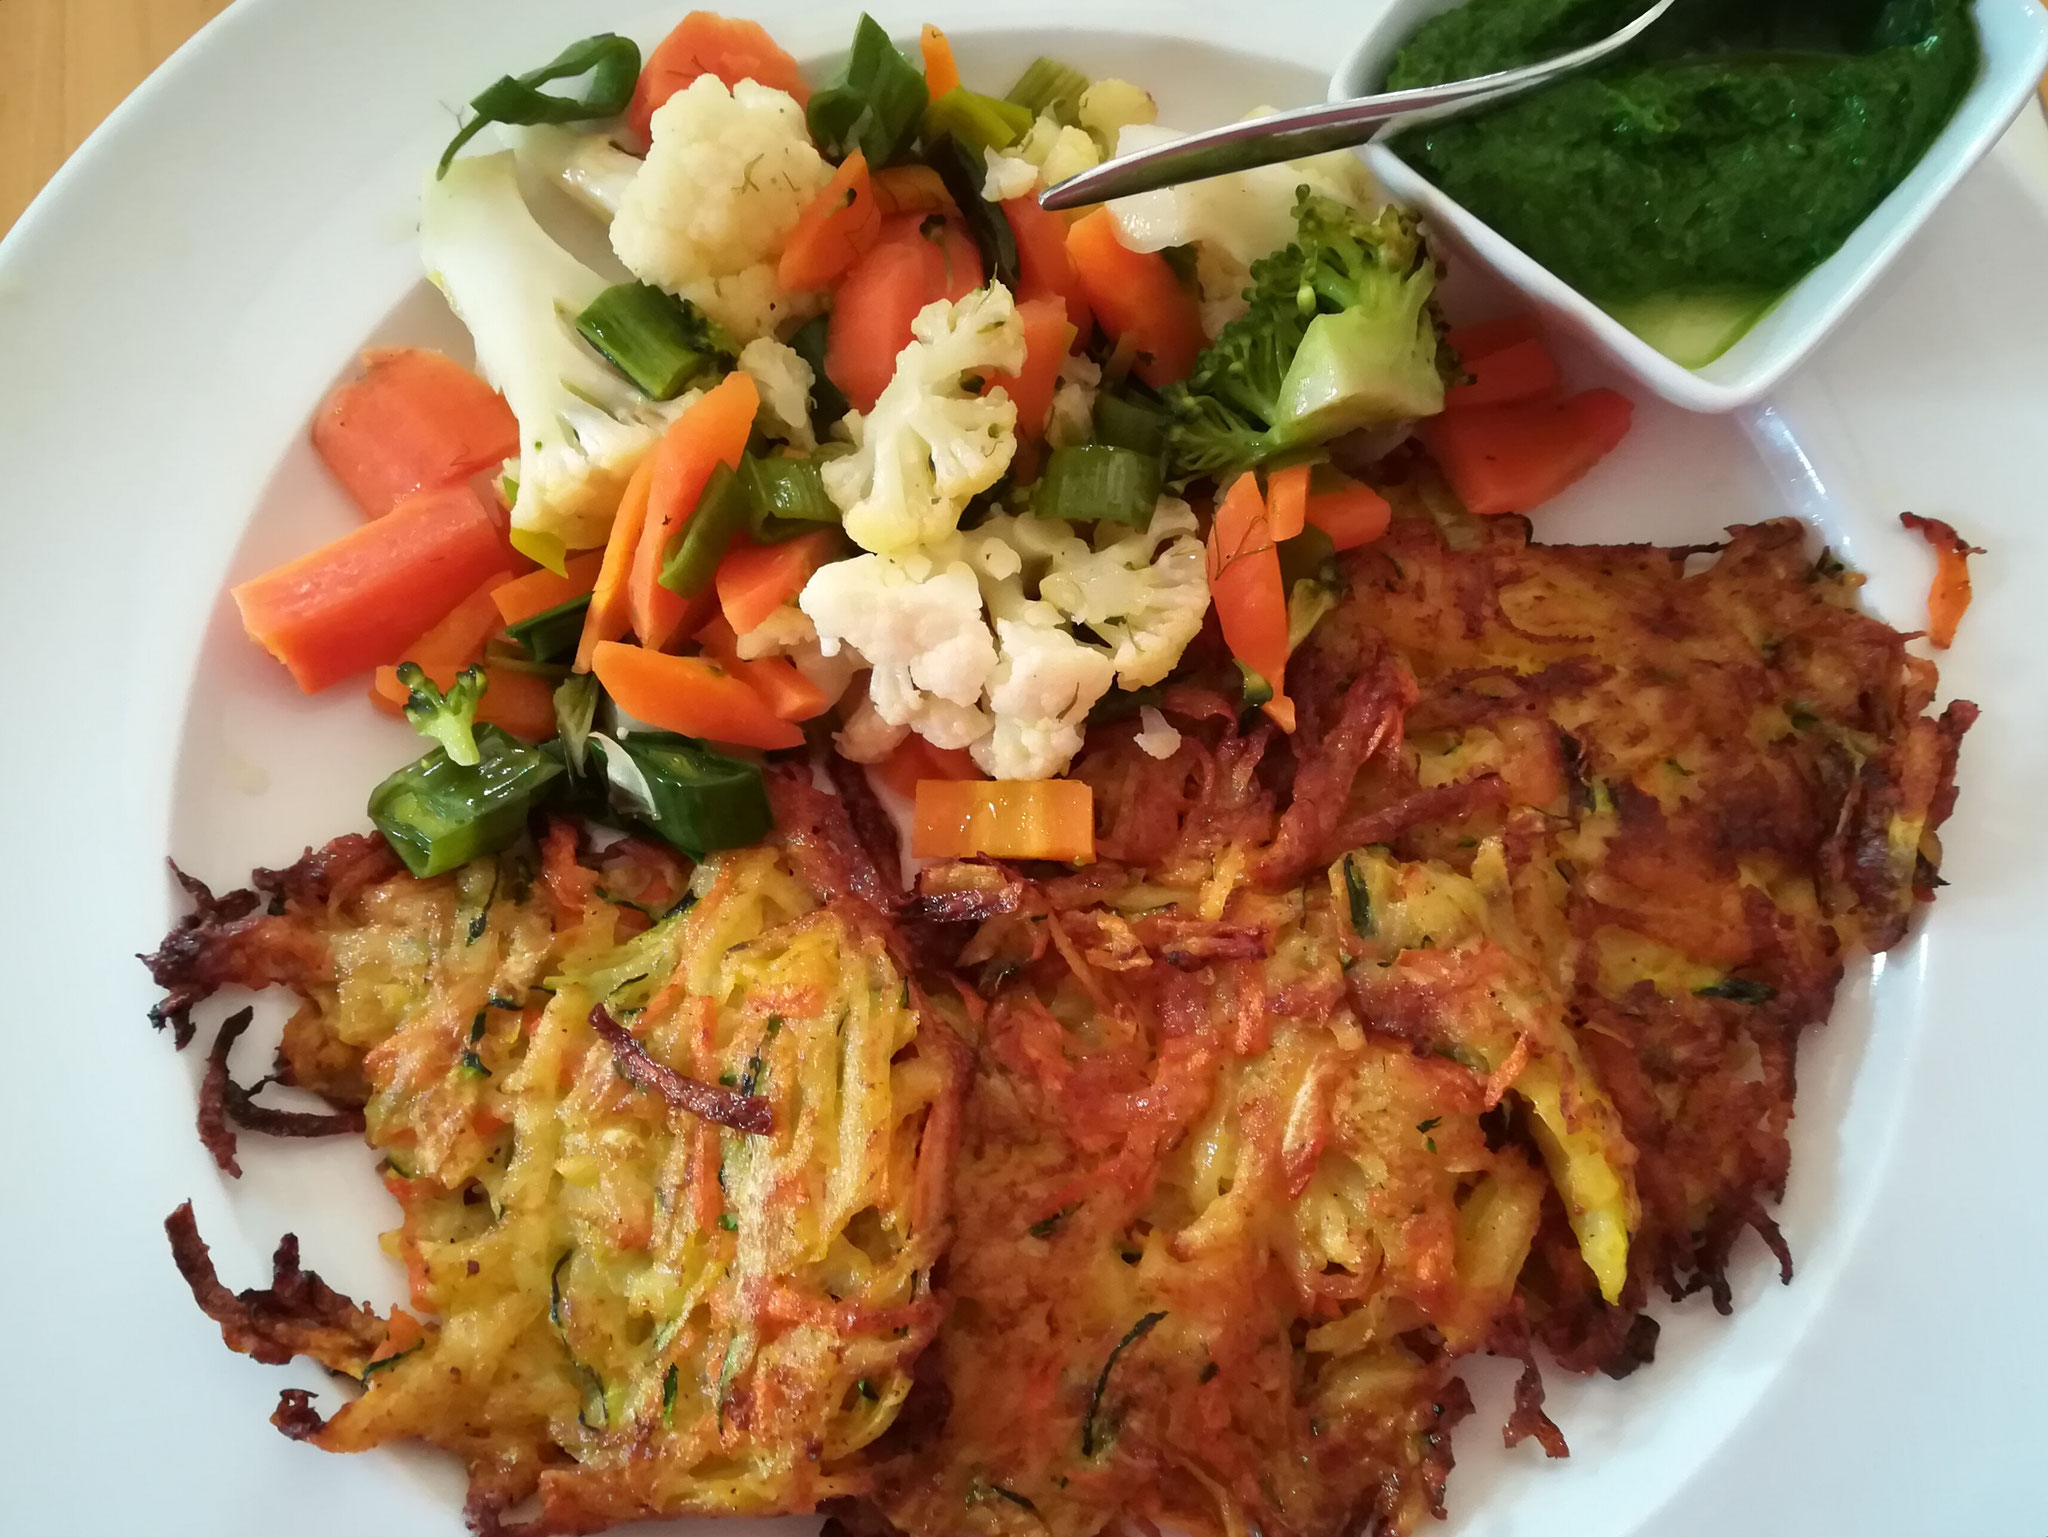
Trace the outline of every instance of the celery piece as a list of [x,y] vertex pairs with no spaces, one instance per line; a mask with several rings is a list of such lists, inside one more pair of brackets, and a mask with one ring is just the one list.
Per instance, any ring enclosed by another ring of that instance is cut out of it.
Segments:
[[1023,107],[958,86],[930,103],[922,117],[922,137],[928,146],[936,144],[950,134],[965,143],[979,162],[983,151],[1005,149],[1019,141],[1031,128],[1034,116]]
[[1057,448],[1048,456],[1045,469],[1033,492],[1032,511],[1037,516],[1075,522],[1109,521],[1143,527],[1150,521],[1162,489],[1162,468],[1158,457],[1100,443]]
[[1028,111],[1034,118],[1049,112],[1064,126],[1079,125],[1079,101],[1091,82],[1078,70],[1050,57],[1041,56],[1030,64],[1007,94],[1007,101]]

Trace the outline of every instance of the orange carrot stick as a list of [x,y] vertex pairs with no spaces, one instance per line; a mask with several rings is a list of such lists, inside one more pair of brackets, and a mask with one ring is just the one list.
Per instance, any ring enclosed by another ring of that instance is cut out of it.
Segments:
[[1900,514],[1904,527],[1921,533],[1936,553],[1937,569],[1929,592],[1929,643],[1944,650],[1952,644],[1961,620],[1973,598],[1967,557],[1985,552],[1965,542],[1949,523],[1908,512]]

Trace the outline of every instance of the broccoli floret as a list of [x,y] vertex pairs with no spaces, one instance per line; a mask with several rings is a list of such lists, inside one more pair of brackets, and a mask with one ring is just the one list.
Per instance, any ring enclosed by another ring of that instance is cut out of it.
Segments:
[[1247,313],[1229,324],[1202,354],[1189,381],[1167,392],[1174,419],[1169,438],[1170,463],[1176,477],[1221,479],[1279,455],[1323,442],[1348,431],[1436,413],[1442,409],[1444,383],[1439,360],[1439,324],[1432,302],[1436,271],[1412,218],[1393,207],[1370,219],[1303,186],[1296,197],[1297,241],[1252,265]]
[[405,662],[396,669],[397,680],[409,690],[404,709],[405,718],[422,734],[439,745],[453,764],[466,767],[478,764],[480,756],[475,736],[475,716],[488,682],[482,669],[473,666],[460,672],[445,695],[417,663]]

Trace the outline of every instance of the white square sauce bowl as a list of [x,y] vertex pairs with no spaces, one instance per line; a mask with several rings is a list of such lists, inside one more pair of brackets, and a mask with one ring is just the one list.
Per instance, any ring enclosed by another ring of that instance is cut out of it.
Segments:
[[[1728,349],[1701,367],[1691,369],[1668,357],[1418,174],[1384,140],[1395,124],[1364,152],[1386,194],[1422,214],[1446,246],[1495,270],[1530,300],[1550,324],[1589,343],[1652,391],[1684,409],[1722,413],[1749,404],[1768,392],[1820,344],[2031,99],[2048,65],[2048,11],[2039,0],[1974,0],[1983,57],[1977,78],[1925,155],[1836,251],[1794,284]],[[1390,0],[1333,79],[1330,100],[1346,99],[1378,91],[1396,53],[1421,25],[1462,0]]]

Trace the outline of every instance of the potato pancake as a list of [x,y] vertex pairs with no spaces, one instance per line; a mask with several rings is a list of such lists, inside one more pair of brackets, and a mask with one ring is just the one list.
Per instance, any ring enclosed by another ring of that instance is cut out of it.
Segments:
[[1726,1312],[1732,1248],[1751,1229],[1792,1268],[1768,1209],[1784,1192],[1798,1034],[1826,1017],[1849,957],[1893,946],[1934,889],[1967,703],[1931,717],[1935,669],[1854,604],[1859,580],[1786,521],[1736,529],[1715,549],[1536,546],[1522,518],[1468,519],[1420,479],[1400,487],[1392,532],[1342,562],[1348,590],[1286,670],[1300,725],[1288,738],[1243,705],[1221,653],[1196,658],[1156,700],[1181,736],[1162,762],[1130,722],[1098,724],[1074,772],[1094,789],[1100,859],[1088,867],[939,861],[901,892],[889,829],[855,768],[833,759],[836,796],[789,768],[770,771],[776,840],[696,866],[639,841],[593,853],[561,822],[533,850],[414,881],[371,839],[349,838],[220,900],[188,881],[198,907],[149,961],[168,994],[156,1017],[189,1037],[189,1010],[219,985],[289,985],[305,1002],[285,1031],[278,1076],[326,1096],[332,1115],[271,1111],[227,1077],[232,1018],[209,1060],[200,1132],[230,1170],[236,1126],[287,1135],[361,1130],[383,1154],[414,1306],[383,1318],[322,1286],[287,1239],[270,1289],[229,1294],[183,1208],[169,1224],[181,1268],[232,1347],[271,1362],[306,1354],[366,1387],[329,1419],[288,1391],[275,1422],[336,1451],[419,1438],[466,1459],[473,1527],[492,1533],[537,1494],[527,1532],[587,1531],[645,1515],[829,1510],[860,1532],[1086,1537],[1126,1522],[1224,1537],[1409,1533],[1443,1506],[1452,1426],[1471,1408],[1457,1362],[1481,1350],[1524,1362],[1506,1435],[1565,1455],[1535,1362],[1623,1375],[1654,1355],[1651,1297],[1703,1291]]
[[[852,894],[824,892],[798,875],[787,848],[760,846],[696,866],[642,843],[579,857],[576,831],[555,823],[536,862],[503,855],[424,882],[380,868],[367,884],[309,889],[222,924],[196,947],[217,956],[285,956],[215,980],[288,980],[304,997],[280,1052],[285,1078],[361,1111],[404,1221],[384,1244],[408,1271],[411,1309],[380,1320],[282,1264],[273,1290],[230,1298],[212,1277],[187,1208],[172,1226],[181,1264],[231,1344],[268,1360],[306,1353],[365,1389],[323,1422],[302,1393],[288,1393],[277,1422],[289,1433],[338,1452],[414,1438],[453,1450],[469,1465],[471,1523],[488,1531],[512,1504],[539,1495],[532,1531],[585,1531],[654,1514],[795,1512],[864,1489],[863,1451],[894,1422],[940,1316],[930,1274],[947,1241],[945,1165],[961,1077],[944,1026],[925,1022],[875,912]],[[301,1319],[308,1279],[326,1308]]]
[[1890,947],[1932,889],[1967,704],[1928,719],[1935,670],[1853,605],[1859,581],[1785,521],[1736,530],[1719,551],[1534,546],[1521,518],[1431,517],[1413,485],[1389,538],[1346,559],[1349,593],[1288,671],[1302,724],[1291,744],[1219,691],[1170,688],[1161,703],[1184,737],[1165,763],[1139,752],[1130,727],[1099,728],[1076,772],[1096,786],[1102,864],[1043,880],[969,863],[924,871],[919,912],[976,994],[976,1063],[954,1193],[962,1225],[946,1271],[954,1306],[936,1347],[952,1409],[936,1441],[892,1466],[874,1503],[846,1519],[934,1537],[963,1530],[1085,1537],[1129,1517],[1202,1533],[1408,1531],[1441,1504],[1450,1425],[1470,1404],[1452,1370],[1458,1355],[1483,1348],[1527,1361],[1508,1431],[1563,1455],[1531,1353],[1539,1340],[1568,1368],[1624,1374],[1653,1353],[1648,1296],[1705,1289],[1725,1312],[1734,1239],[1754,1227],[1791,1268],[1766,1206],[1783,1194],[1797,1033],[1827,1016],[1847,954]]

